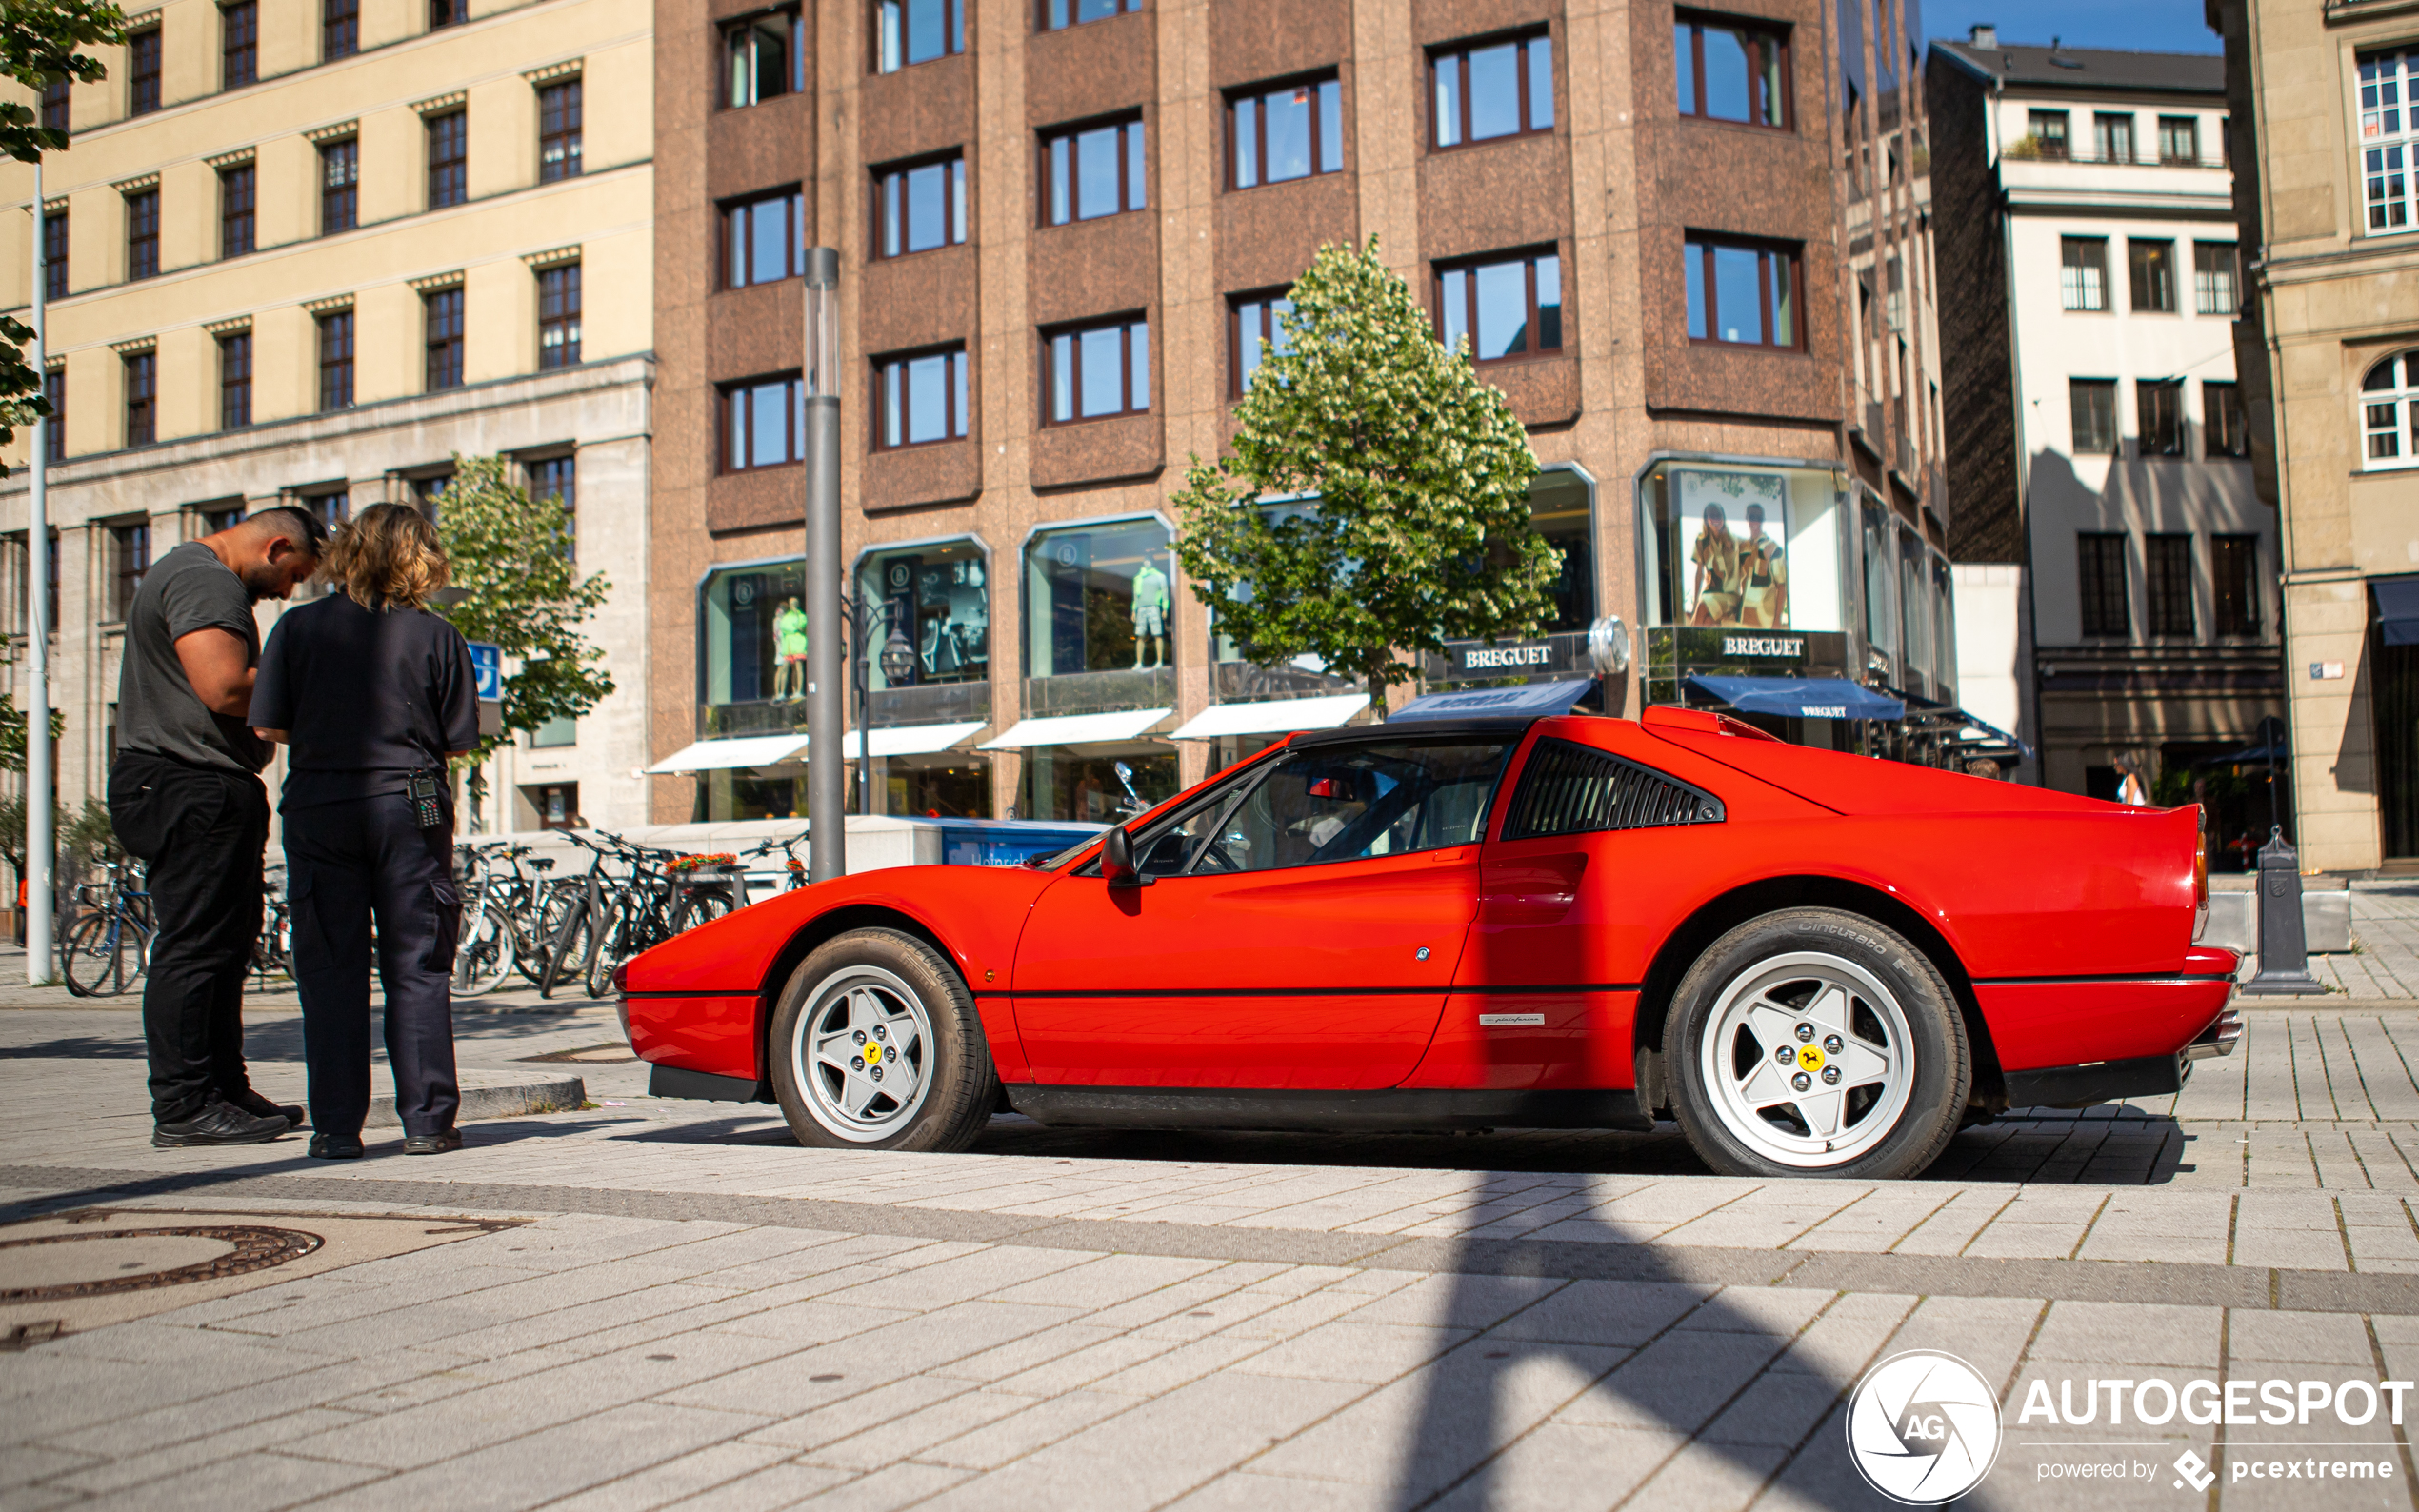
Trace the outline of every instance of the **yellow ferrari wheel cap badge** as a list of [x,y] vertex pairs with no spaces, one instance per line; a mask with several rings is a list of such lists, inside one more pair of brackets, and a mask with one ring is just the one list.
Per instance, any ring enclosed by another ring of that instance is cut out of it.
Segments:
[[1804,1071],[1812,1072],[1818,1070],[1824,1064],[1825,1056],[1819,1048],[1811,1044],[1806,1044],[1799,1048],[1796,1059],[1799,1065]]

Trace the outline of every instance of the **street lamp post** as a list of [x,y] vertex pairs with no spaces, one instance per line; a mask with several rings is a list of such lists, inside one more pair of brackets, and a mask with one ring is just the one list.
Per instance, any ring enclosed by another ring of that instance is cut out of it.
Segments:
[[811,882],[830,881],[846,873],[843,627],[844,603],[841,553],[839,421],[839,254],[834,248],[812,248],[805,254],[804,312],[805,607],[809,622],[809,758],[810,870]]
[[[28,689],[26,701],[26,967],[29,984],[48,983],[53,974],[54,806],[48,682],[49,636],[47,485],[49,432],[56,417],[43,417],[32,425],[30,490],[28,605]],[[33,271],[30,294],[31,367],[47,382],[46,354],[47,232],[41,163],[37,158],[32,169]]]

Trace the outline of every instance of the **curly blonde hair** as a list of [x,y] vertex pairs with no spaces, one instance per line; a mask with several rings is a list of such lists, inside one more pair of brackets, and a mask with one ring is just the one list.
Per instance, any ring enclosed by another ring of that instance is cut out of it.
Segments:
[[347,523],[335,535],[323,559],[321,574],[357,603],[371,609],[418,608],[450,581],[450,567],[433,523],[412,506],[390,503],[372,506]]

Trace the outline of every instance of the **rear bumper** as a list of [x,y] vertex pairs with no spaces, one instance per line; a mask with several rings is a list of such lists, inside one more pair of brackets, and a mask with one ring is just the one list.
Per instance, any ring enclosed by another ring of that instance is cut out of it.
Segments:
[[2240,1012],[2227,1007],[2180,1050],[2174,1053],[2006,1072],[2005,1077],[2008,1107],[2072,1107],[2130,1098],[2169,1095],[2182,1090],[2196,1061],[2231,1055],[2244,1030]]
[[2229,971],[2154,978],[2053,978],[1985,980],[1975,983],[1975,993],[2001,1066],[2012,1081],[2019,1073],[2065,1069],[2085,1065],[2176,1057],[2220,1016],[2234,990]]

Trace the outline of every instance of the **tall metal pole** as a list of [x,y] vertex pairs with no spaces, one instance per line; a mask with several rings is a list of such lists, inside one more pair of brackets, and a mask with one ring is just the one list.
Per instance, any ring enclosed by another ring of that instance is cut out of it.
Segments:
[[[26,832],[27,981],[38,985],[53,980],[53,875],[54,871],[53,788],[48,688],[49,553],[46,486],[50,418],[37,418],[32,425],[29,518],[28,643]],[[42,165],[33,164],[34,249],[30,310],[32,333],[31,367],[37,375],[46,375],[47,218],[44,211]]]
[[839,254],[834,248],[813,248],[806,252],[804,448],[806,483],[805,597],[809,627],[809,752],[810,876],[812,883],[837,878],[846,871],[845,806],[847,767],[844,739],[848,681],[843,647],[845,639],[841,548],[838,363]]

